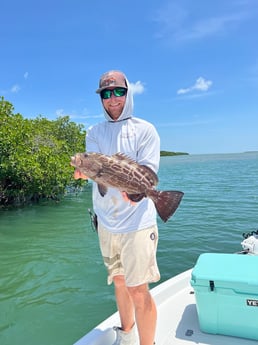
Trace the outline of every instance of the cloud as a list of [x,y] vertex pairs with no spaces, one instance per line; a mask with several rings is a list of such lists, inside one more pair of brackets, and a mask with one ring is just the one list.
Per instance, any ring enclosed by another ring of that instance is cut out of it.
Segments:
[[177,34],[177,38],[181,40],[189,40],[200,39],[211,36],[220,34],[226,32],[229,28],[234,26],[245,19],[246,19],[247,15],[245,14],[239,14],[235,14],[229,15],[224,16],[212,17],[206,19],[202,19],[196,22],[186,31],[182,31]]
[[71,118],[78,119],[85,119],[83,120],[94,119],[103,118],[103,114],[95,115],[79,115],[73,114],[68,116]]
[[[4,90],[0,90],[0,93],[5,94],[14,93],[18,93],[21,89],[20,85],[16,83],[17,84],[15,84],[11,87],[7,89]],[[28,78],[29,74],[28,72],[25,72],[23,76],[25,80]]]
[[101,113],[102,114],[87,116],[85,116],[85,118],[90,119],[103,118],[103,114]]
[[130,83],[130,84],[133,94],[142,94],[144,92],[144,88],[143,84],[139,81],[135,82],[137,83]]
[[65,116],[64,111],[64,109],[57,109],[55,112],[58,117],[60,117]]
[[180,42],[192,40],[196,40],[227,33],[231,30],[236,28],[245,21],[249,20],[257,14],[257,9],[254,2],[251,0],[246,1],[230,2],[228,11],[219,12],[221,8],[217,7],[210,7],[210,13],[207,13],[207,17],[201,17],[199,10],[195,7],[189,8],[182,6],[182,2],[177,1],[169,2],[167,3],[160,8],[156,14],[154,21],[156,21],[158,25],[158,31],[156,35],[157,38],[173,42]]
[[159,31],[157,32],[156,37],[162,39],[174,34],[181,28],[186,19],[187,19],[188,15],[187,11],[181,6],[176,4],[177,3],[168,2],[170,3],[167,3],[158,10],[154,17],[154,21],[158,23],[159,27]]
[[177,91],[177,94],[180,95],[185,94],[196,91],[202,91],[200,92],[207,91],[212,85],[212,81],[208,80],[206,80],[202,77],[199,77],[196,81],[194,85],[187,88],[182,88]]
[[201,120],[197,120],[182,122],[172,122],[160,123],[160,122],[155,125],[157,127],[187,127],[204,125],[208,125],[214,123],[218,121],[217,119],[202,119],[204,120],[199,119]]
[[69,116],[70,119],[80,119],[85,120],[92,119],[103,118],[103,114],[93,115],[89,115],[87,110],[85,107],[82,112],[78,113],[78,112],[74,110],[69,112],[64,110],[65,109],[59,108],[61,109],[56,109],[55,113],[57,117],[60,117]]
[[12,86],[10,91],[13,93],[18,93],[20,90],[21,89],[19,85],[17,84],[16,84]]

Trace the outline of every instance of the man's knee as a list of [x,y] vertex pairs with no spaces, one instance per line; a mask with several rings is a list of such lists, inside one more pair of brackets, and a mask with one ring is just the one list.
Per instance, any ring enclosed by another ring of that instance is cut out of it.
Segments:
[[123,287],[125,287],[125,279],[123,275],[117,275],[113,277],[113,281],[116,288]]
[[129,294],[130,294],[132,298],[135,302],[137,304],[142,302],[147,298],[145,297],[149,297],[150,293],[149,294],[148,284],[143,284],[138,286],[132,287],[128,287]]

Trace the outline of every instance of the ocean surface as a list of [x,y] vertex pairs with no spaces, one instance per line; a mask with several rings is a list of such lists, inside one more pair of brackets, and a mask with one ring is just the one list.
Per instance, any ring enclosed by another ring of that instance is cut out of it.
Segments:
[[[68,194],[61,203],[44,203],[15,210],[0,211],[0,345],[71,345],[93,327],[116,310],[112,286],[106,286],[106,274],[99,251],[97,234],[92,231],[87,210],[91,205],[91,190],[90,185],[85,191],[78,194]],[[258,153],[243,153],[244,154],[196,155],[169,157],[162,157],[159,175],[159,189],[182,190],[185,194],[180,206],[175,215],[166,223],[158,220],[160,238],[158,250],[158,259],[161,275],[161,282],[193,266],[201,252],[235,252],[241,250],[242,233],[258,230]]]

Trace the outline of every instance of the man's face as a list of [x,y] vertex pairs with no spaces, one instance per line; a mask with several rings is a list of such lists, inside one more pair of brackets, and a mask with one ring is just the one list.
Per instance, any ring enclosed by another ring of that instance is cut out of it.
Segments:
[[[112,92],[110,98],[102,99],[103,105],[106,110],[110,116],[114,121],[117,121],[121,114],[123,110],[126,100],[126,94],[122,96],[115,96],[113,92]],[[112,90],[112,91],[116,88],[109,88],[106,90]]]

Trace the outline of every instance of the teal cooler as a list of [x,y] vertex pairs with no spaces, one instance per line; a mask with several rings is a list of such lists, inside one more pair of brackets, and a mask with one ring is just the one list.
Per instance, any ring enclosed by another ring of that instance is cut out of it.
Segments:
[[258,340],[258,256],[238,254],[205,253],[200,255],[192,272],[191,284],[194,289],[198,316],[201,331],[208,333],[227,335]]

